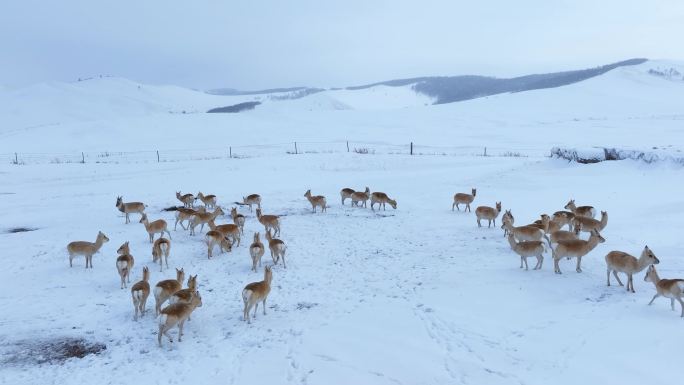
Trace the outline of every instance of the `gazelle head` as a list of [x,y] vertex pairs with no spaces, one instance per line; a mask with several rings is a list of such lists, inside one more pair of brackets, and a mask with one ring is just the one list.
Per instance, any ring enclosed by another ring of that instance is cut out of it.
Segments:
[[123,204],[122,196],[117,196],[117,198],[115,206],[117,207]]
[[146,267],[148,266],[144,266],[143,269],[143,276],[142,280],[148,282],[150,278],[150,273],[148,268]]
[[564,207],[564,209],[573,211],[572,210],[572,206],[573,207],[575,206],[575,202],[574,199],[571,199]]
[[657,283],[659,280],[655,267],[652,265],[650,265],[647,270],[644,280],[646,282],[650,282]]
[[500,212],[502,208],[501,203],[502,202],[496,202],[496,209],[499,213]]
[[659,264],[659,260],[655,255],[650,249],[647,245],[645,247],[642,253],[642,258],[644,255],[647,259],[650,265],[657,264]]
[[148,221],[147,215],[144,213],[142,213],[141,218],[139,221],[139,223],[144,223]]
[[604,243],[605,241],[605,240],[600,234],[597,230],[596,231],[595,229],[591,231],[590,239],[592,237],[597,237],[598,239],[598,243]]
[[105,234],[100,231],[98,233],[97,240],[101,240],[104,244],[105,243],[109,241],[109,239]]
[[220,208],[222,207],[217,207],[214,211],[214,213],[213,213],[215,217],[217,217],[221,215],[224,215],[224,211]]
[[472,188],[472,194],[471,194],[474,198],[476,195],[476,188]]
[[197,275],[193,276],[191,275],[188,280],[187,283],[187,287],[193,291],[196,289],[197,285]]
[[126,255],[130,254],[129,242],[127,240],[125,243],[120,246],[117,250],[117,253],[120,255]]
[[194,293],[192,295],[191,304],[192,302],[195,306],[196,307],[202,307],[202,299],[200,294],[199,291],[194,291]]
[[183,267],[182,269],[181,267],[180,271],[177,267],[176,269],[177,277],[177,281],[182,284],[182,283],[184,280],[185,275]]
[[231,216],[237,216],[238,212],[237,214],[237,210],[236,207],[231,207]]
[[262,214],[262,212],[260,208],[257,208],[256,210],[256,214],[257,218],[261,218]]
[[270,284],[272,280],[272,270],[271,266],[267,265],[264,269],[264,281],[268,282]]
[[387,202],[391,205],[393,209],[396,209],[397,208],[397,204],[396,200],[390,199],[389,198]]
[[364,192],[369,195],[370,194],[370,190],[368,186],[367,187],[366,185],[365,190]]
[[311,191],[310,189],[306,191],[304,195],[306,197],[311,197]]

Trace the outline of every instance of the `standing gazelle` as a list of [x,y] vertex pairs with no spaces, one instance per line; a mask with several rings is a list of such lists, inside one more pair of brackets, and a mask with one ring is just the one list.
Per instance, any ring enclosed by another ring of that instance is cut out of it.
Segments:
[[351,198],[352,194],[356,191],[350,188],[344,188],[340,191],[341,201],[343,206],[346,199]]
[[272,271],[270,266],[265,266],[264,271],[264,281],[254,282],[246,285],[242,292],[242,296],[244,304],[243,319],[249,323],[251,323],[249,313],[252,307],[254,307],[254,316],[255,318],[258,308],[258,303],[262,301],[263,313],[266,316],[266,300],[269,293],[270,293],[272,280]]
[[257,262],[261,268],[261,260],[265,252],[264,244],[260,240],[260,234],[257,232],[255,232],[253,242],[250,246],[250,254],[252,261],[252,271],[256,272]]
[[581,216],[593,218],[595,217],[595,210],[593,206],[576,206],[574,199],[572,199],[563,207],[567,210],[570,210],[576,217]]
[[182,288],[182,283],[184,279],[185,275],[184,270],[181,268],[180,270],[176,268],[177,277],[175,280],[171,279],[163,280],[157,283],[154,289],[153,293],[155,297],[156,304],[155,305],[155,313],[158,315],[161,309],[161,306],[169,297]]
[[168,258],[170,253],[171,243],[168,239],[161,237],[159,239],[155,240],[152,249],[153,263],[156,263],[157,260],[159,260],[160,266],[160,272],[163,271],[164,261],[168,270]]
[[261,210],[259,207],[256,211],[256,215],[259,222],[264,226],[266,231],[273,230],[275,236],[280,236],[280,224],[279,217],[275,215],[263,215]]
[[209,195],[205,195],[201,192],[198,192],[198,193],[195,199],[199,199],[204,205],[207,209],[213,209],[216,207],[217,203],[217,199],[216,195],[211,194]]
[[387,210],[385,206],[388,202],[393,209],[397,209],[397,204],[396,200],[390,199],[386,193],[382,192],[373,192],[370,197],[371,203],[371,209],[374,210],[373,206],[377,203],[378,205],[378,209],[383,208],[383,211]]
[[460,211],[459,204],[466,204],[464,211],[471,211],[470,204],[474,201],[476,194],[476,189],[472,188],[472,194],[462,193],[456,193],[453,199],[454,201],[452,205],[452,211],[454,211],[454,207]]
[[282,240],[272,237],[270,230],[266,230],[266,238],[269,243],[269,247],[274,264],[278,263],[282,256],[283,264],[284,268],[286,268],[285,255],[287,248],[285,244]]
[[73,258],[76,256],[81,255],[85,257],[86,263],[86,268],[90,267],[91,268],[93,267],[92,263],[92,259],[93,255],[99,251],[103,244],[109,241],[109,239],[105,234],[99,231],[95,242],[80,241],[76,241],[72,242],[67,245],[67,249],[69,256],[70,267],[73,267]]
[[496,207],[494,208],[486,206],[480,206],[476,208],[476,214],[478,227],[482,227],[481,222],[479,222],[483,219],[488,219],[488,227],[491,227],[492,223],[496,227],[496,219],[501,211],[501,202],[496,202]]
[[359,206],[360,201],[362,205],[365,209],[367,206],[367,202],[370,198],[370,190],[367,186],[365,192],[355,192],[351,194],[351,206],[359,207]]
[[321,213],[326,212],[326,201],[325,197],[320,195],[314,196],[312,196],[311,191],[310,189],[305,192],[304,197],[306,197],[310,204],[311,204],[313,212],[315,213],[316,211],[316,207],[321,207]]
[[258,194],[252,194],[245,197],[243,197],[243,204],[248,205],[249,207],[250,213],[252,210],[252,205],[257,205],[257,209],[261,209],[261,196]]
[[127,282],[130,283],[130,274],[134,266],[134,257],[130,253],[129,243],[127,240],[117,251],[119,255],[116,261],[116,267],[121,280],[121,289],[127,287]]
[[235,225],[237,225],[240,229],[240,233],[244,235],[244,231],[245,219],[244,215],[238,213],[236,207],[232,207],[231,210],[231,216]]
[[638,259],[627,253],[620,251],[610,251],[605,257],[607,268],[607,286],[610,286],[610,274],[612,272],[619,285],[624,286],[617,273],[619,272],[626,273],[628,277],[627,286],[627,291],[635,292],[633,284],[633,274],[640,272],[651,265],[658,264],[659,260],[647,245],[646,245]]
[[154,234],[159,233],[162,238],[165,231],[168,235],[171,240],[170,232],[167,228],[167,223],[165,220],[161,219],[150,222],[149,221],[146,214],[144,212],[139,222],[143,224],[149,236],[150,243],[153,243]]
[[190,235],[195,235],[195,227],[201,224],[200,232],[203,231],[204,225],[212,221],[217,217],[224,214],[223,210],[219,206],[212,212],[206,212],[204,213],[198,212],[191,218],[190,223],[188,227],[190,227]]
[[170,329],[177,325],[179,330],[178,335],[178,341],[182,343],[183,327],[185,322],[196,308],[202,306],[202,300],[199,292],[194,292],[191,300],[189,303],[183,302],[174,303],[166,307],[160,311],[161,315],[159,322],[158,343],[161,348],[161,344],[162,334],[169,338],[170,343],[174,341],[168,333]]
[[181,202],[182,202],[185,208],[193,208],[194,204],[195,198],[193,194],[183,194],[183,196],[179,190],[177,193],[176,191],[176,198]]
[[524,263],[526,271],[528,269],[527,257],[536,257],[537,263],[533,269],[534,270],[541,269],[543,262],[544,244],[540,241],[521,241],[516,243],[513,233],[508,233],[508,240],[512,250],[521,257],[520,269],[522,268]]
[[124,203],[122,197],[123,196],[118,196],[116,202],[116,206],[119,210],[121,212],[125,214],[125,223],[130,223],[129,216],[130,213],[136,213],[143,214],[146,206],[141,202],[130,202]]
[[605,240],[596,230],[592,230],[591,234],[588,240],[582,240],[580,239],[563,241],[559,241],[555,249],[552,249],[552,251],[554,262],[554,272],[557,274],[561,274],[559,266],[559,260],[564,257],[568,259],[573,258],[577,258],[576,272],[580,273],[582,272],[581,267],[581,258],[586,255],[600,243],[606,242]]
[[141,281],[139,281],[132,286],[131,291],[132,299],[135,311],[134,320],[138,320],[138,312],[142,316],[144,316],[146,306],[146,302],[148,297],[150,293],[150,284],[149,286],[150,273],[146,265],[143,268],[143,276]]
[[670,299],[672,311],[675,311],[674,303],[675,299],[680,303],[682,311],[681,312],[681,317],[684,317],[684,302],[682,298],[684,295],[684,279],[660,279],[654,265],[649,266],[643,281],[655,283],[656,293],[648,305],[651,305],[657,297],[662,296]]

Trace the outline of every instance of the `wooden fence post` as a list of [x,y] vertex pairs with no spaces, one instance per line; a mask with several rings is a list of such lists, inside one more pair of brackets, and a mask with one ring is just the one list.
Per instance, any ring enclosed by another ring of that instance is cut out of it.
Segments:
[[298,154],[297,143],[295,140],[294,144],[295,150],[295,154]]
[[14,164],[17,164],[18,166],[18,155],[15,151],[15,160]]
[[232,146],[230,146],[229,149],[229,158],[232,158]]
[[487,154],[487,149],[485,146],[484,151],[484,155],[486,158]]
[[413,142],[411,142],[410,145],[410,155],[413,155]]
[[158,164],[160,161],[160,157],[158,149],[156,152],[157,156]]
[[350,152],[349,145],[349,141],[346,141],[347,151],[348,152]]
[[82,152],[82,163],[85,164],[84,152]]

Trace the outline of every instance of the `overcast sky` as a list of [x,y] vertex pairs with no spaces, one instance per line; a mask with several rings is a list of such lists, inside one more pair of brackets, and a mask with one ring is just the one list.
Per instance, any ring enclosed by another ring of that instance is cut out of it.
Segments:
[[74,0],[4,0],[0,12],[0,84],[18,86],[49,80],[71,81],[81,77],[107,74],[155,84],[174,84],[203,89],[226,87],[253,89],[304,85],[325,87],[353,85],[398,78],[432,75],[480,74],[503,76],[589,67],[634,57],[684,59],[684,0],[601,0],[399,1],[349,0],[335,2],[319,0],[228,1],[119,0],[113,1]]

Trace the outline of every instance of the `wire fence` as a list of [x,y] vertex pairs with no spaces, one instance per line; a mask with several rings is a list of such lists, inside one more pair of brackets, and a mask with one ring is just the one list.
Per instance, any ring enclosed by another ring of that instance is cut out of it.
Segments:
[[425,145],[411,142],[404,144],[392,144],[377,142],[337,141],[327,142],[296,142],[218,147],[214,148],[180,149],[169,149],[134,151],[93,151],[48,153],[26,152],[0,153],[0,162],[19,165],[30,164],[95,163],[141,163],[195,161],[200,160],[235,159],[291,154],[293,155],[306,154],[354,153],[368,155],[376,154],[381,155],[483,156],[516,157],[540,157],[549,155],[548,150],[537,148],[513,148],[474,146]]

